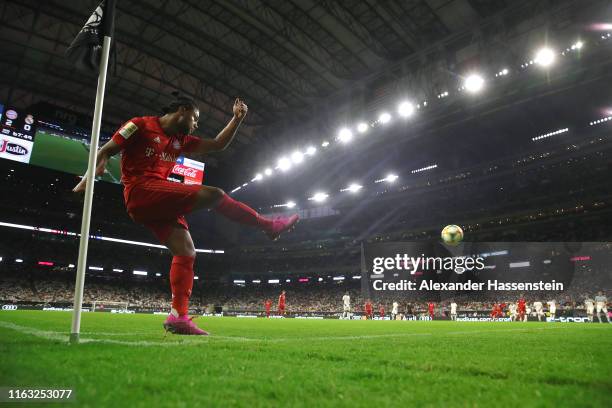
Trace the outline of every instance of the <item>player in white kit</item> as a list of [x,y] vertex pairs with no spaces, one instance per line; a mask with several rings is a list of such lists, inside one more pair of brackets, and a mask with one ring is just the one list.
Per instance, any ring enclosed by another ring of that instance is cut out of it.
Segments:
[[510,313],[511,321],[516,321],[517,315],[517,306],[515,303],[511,303],[508,308]]
[[551,319],[555,319],[556,315],[556,301],[553,299],[547,302],[547,303]]
[[593,322],[594,309],[595,305],[594,306],[594,301],[590,296],[586,296],[588,297],[584,300],[584,302],[586,309],[587,316],[590,322]]
[[457,318],[457,305],[455,301],[452,301],[450,305],[450,312],[451,320],[455,321]]
[[602,291],[599,291],[597,296],[595,298],[596,313],[599,321],[601,324],[602,320],[601,322],[600,312],[604,311],[604,315],[609,323],[611,323],[610,321],[610,317],[608,316],[607,303],[607,298],[603,293]]
[[541,321],[541,319],[544,314],[543,310],[543,306],[542,302],[538,301],[537,301],[533,303],[533,304],[535,311],[535,313],[538,319],[538,321]]
[[399,305],[395,300],[392,304],[391,319],[392,320],[396,320],[397,314],[398,316],[399,310],[398,312]]
[[347,291],[343,297],[342,296],[343,306],[343,311],[342,318],[349,319],[351,314],[350,301],[350,297],[348,292]]

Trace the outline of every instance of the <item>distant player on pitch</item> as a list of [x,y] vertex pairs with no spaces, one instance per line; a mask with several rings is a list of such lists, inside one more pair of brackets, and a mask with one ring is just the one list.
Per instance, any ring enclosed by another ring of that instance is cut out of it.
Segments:
[[547,302],[547,303],[549,310],[550,316],[553,321],[556,317],[556,301],[553,299]]
[[532,305],[534,305],[535,313],[538,319],[538,321],[541,321],[542,316],[544,316],[543,307],[543,305],[541,301],[537,301]]
[[282,291],[280,295],[279,294],[278,305],[278,315],[281,316],[285,316],[286,298],[285,291]]
[[348,292],[346,292],[342,298],[343,306],[343,311],[342,318],[346,319],[350,319],[351,312],[350,301],[350,296]]
[[428,303],[428,313],[431,320],[434,320],[435,309],[435,305],[433,302],[429,302],[431,303]]
[[264,303],[265,310],[266,314],[266,317],[269,318],[270,316],[271,309],[272,305],[272,301],[271,299],[267,299]]
[[454,301],[452,301],[450,305],[450,314],[451,320],[456,321],[457,317],[457,303]]
[[599,291],[597,296],[595,298],[596,314],[598,319],[601,324],[602,321],[600,315],[600,314],[603,310],[604,315],[609,323],[610,323],[610,318],[608,314],[607,305],[607,298],[603,293],[602,291]]
[[396,320],[397,317],[399,312],[399,305],[397,301],[394,301],[392,304],[391,318],[392,320]]
[[593,322],[594,310],[595,306],[594,301],[591,297],[587,295],[586,300],[585,298],[584,302],[586,309],[587,316],[590,322]]

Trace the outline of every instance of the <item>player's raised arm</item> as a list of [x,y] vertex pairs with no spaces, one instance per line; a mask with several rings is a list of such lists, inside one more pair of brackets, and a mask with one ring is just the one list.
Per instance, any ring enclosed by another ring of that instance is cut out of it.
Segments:
[[[111,139],[98,151],[96,161],[96,166],[95,175],[100,176],[103,174],[109,159],[114,155],[120,152],[121,148],[116,142]],[[86,185],[86,173],[82,178],[80,182],[74,187],[72,191],[76,193],[80,193],[85,191]]]
[[241,123],[248,111],[248,107],[240,98],[236,98],[232,109],[233,113],[233,117],[226,126],[214,139],[201,139],[196,147],[193,151],[193,153],[200,154],[204,154],[217,151],[222,151],[230,145]]

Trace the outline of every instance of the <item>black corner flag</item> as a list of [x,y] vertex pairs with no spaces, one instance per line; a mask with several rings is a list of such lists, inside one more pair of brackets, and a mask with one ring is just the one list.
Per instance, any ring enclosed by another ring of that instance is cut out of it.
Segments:
[[73,62],[78,69],[88,71],[94,73],[98,73],[102,49],[103,40],[105,36],[112,37],[114,29],[115,10],[116,0],[103,0],[92,14],[66,51],[66,57]]

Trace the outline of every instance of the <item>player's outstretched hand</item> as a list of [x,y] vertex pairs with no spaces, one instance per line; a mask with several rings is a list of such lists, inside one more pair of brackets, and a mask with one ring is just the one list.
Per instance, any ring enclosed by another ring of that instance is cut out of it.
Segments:
[[236,99],[233,106],[233,113],[236,118],[242,120],[246,115],[248,111],[248,107],[240,98],[236,98]]
[[86,177],[82,177],[81,181],[74,187],[72,191],[75,193],[82,193],[85,191],[86,187]]

